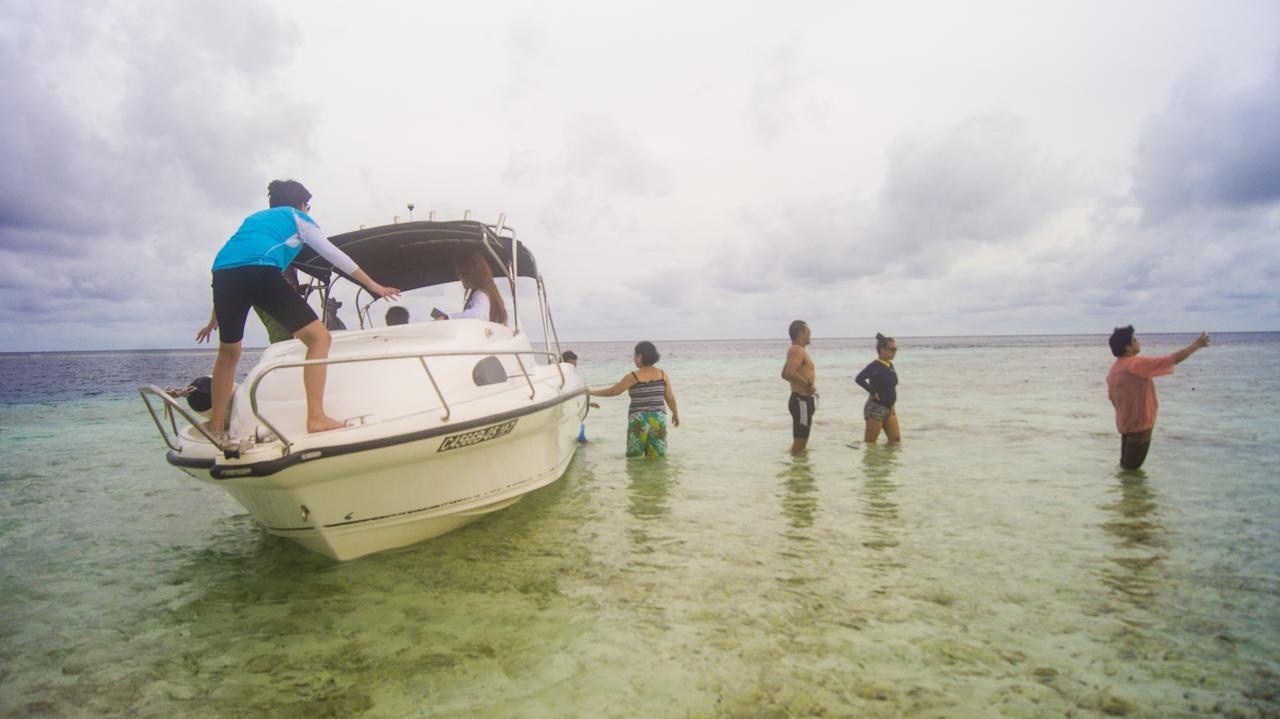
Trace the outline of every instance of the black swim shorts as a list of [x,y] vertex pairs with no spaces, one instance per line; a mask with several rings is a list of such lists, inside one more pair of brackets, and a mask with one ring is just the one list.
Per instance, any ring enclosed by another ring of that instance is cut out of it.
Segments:
[[793,392],[790,396],[788,407],[793,419],[793,439],[808,439],[816,407],[817,397],[813,395],[803,395]]
[[212,283],[214,310],[219,327],[220,342],[226,344],[240,342],[243,338],[245,324],[250,307],[260,308],[282,325],[292,334],[319,318],[316,314],[286,281],[278,268],[271,266],[244,266],[214,271]]

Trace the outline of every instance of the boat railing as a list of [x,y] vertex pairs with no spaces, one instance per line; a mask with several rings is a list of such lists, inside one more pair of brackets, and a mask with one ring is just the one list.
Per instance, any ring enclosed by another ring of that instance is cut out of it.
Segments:
[[269,364],[254,378],[249,388],[250,409],[254,417],[277,437],[287,453],[293,442],[260,412],[257,397],[257,391],[263,379],[277,370],[331,365],[418,359],[441,404],[443,414],[439,420],[448,421],[452,411],[427,362],[428,358],[480,356],[513,356],[528,386],[530,401],[536,396],[536,390],[531,375],[522,359],[522,355],[542,356],[550,359],[549,363],[556,367],[560,380],[559,389],[563,389],[567,381],[557,355],[553,352],[534,350],[485,351],[456,351],[416,352],[370,355],[329,357],[321,359],[284,361]]
[[[179,431],[176,420],[175,412],[179,414],[214,446],[221,447],[222,444],[207,428],[203,422],[189,412],[167,391],[155,385],[147,385],[139,389],[140,395],[167,446],[174,451],[180,451],[180,446],[177,442]],[[172,439],[155,407],[149,399],[150,395],[160,399],[163,406],[163,415],[173,433]]]

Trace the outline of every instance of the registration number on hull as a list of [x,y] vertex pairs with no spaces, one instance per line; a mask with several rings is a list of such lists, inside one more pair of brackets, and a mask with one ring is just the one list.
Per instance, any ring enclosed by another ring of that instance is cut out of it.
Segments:
[[445,438],[437,451],[440,452],[467,447],[499,438],[511,433],[519,419],[514,419],[504,423],[480,429],[449,436]]

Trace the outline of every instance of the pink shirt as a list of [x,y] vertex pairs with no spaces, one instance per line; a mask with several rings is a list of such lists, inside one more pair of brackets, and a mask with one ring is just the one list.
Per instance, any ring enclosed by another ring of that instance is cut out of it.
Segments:
[[1154,427],[1158,406],[1153,378],[1173,373],[1176,362],[1174,355],[1157,357],[1134,356],[1117,358],[1107,374],[1108,395],[1116,410],[1116,423],[1118,431],[1123,434],[1142,432]]

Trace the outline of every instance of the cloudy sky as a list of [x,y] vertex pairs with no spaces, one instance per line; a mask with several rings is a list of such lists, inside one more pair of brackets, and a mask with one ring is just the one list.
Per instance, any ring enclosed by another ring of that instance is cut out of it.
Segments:
[[[821,336],[1101,332],[1130,321],[1145,331],[1280,330],[1280,2],[806,2],[784,3],[416,2],[0,1],[0,351],[188,347],[209,313],[209,265],[244,216],[265,206],[265,186],[272,177],[297,177],[313,191],[313,215],[330,235],[432,209],[442,218],[506,216],[539,259],[562,337],[569,340],[775,337],[795,318],[807,318]],[[454,285],[406,301],[415,314],[459,304]],[[260,344],[266,336],[252,319],[247,343]]]

